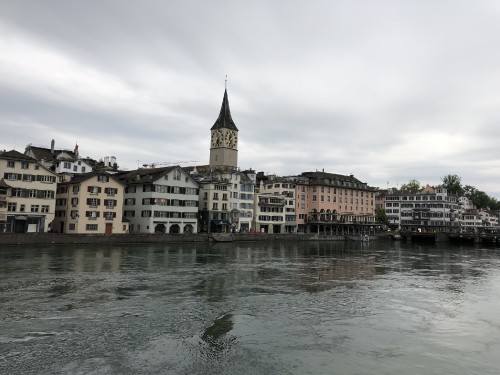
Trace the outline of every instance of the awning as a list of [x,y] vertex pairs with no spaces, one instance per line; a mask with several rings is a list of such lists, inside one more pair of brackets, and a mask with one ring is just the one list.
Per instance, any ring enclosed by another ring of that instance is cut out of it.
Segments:
[[229,221],[225,220],[212,220],[211,223],[212,225],[219,226],[231,226],[231,223]]

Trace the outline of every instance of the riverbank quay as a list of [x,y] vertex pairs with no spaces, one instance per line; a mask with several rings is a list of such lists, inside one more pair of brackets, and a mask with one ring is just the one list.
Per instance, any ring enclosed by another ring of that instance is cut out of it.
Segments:
[[164,243],[217,242],[246,242],[269,241],[291,242],[304,241],[344,241],[349,240],[344,236],[324,236],[316,234],[278,234],[256,233],[212,234],[205,233],[189,234],[96,234],[92,235],[76,234],[43,233],[13,234],[8,233],[0,235],[0,246],[5,245],[35,245],[58,244],[113,244]]

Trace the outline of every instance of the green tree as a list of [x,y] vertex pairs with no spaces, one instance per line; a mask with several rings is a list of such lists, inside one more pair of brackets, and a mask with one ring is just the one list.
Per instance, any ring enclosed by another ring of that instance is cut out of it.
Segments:
[[388,225],[389,223],[387,215],[385,209],[381,208],[376,208],[375,210],[375,214],[376,222],[378,223],[382,223]]
[[474,187],[467,184],[464,188],[464,195],[471,200],[472,203],[479,209],[483,209],[490,208],[496,205],[496,201],[494,198],[490,198],[485,192],[481,191]]
[[446,188],[448,193],[449,194],[453,194],[459,196],[463,196],[464,194],[464,189],[462,186],[461,182],[461,178],[457,175],[452,175],[450,174],[442,178],[442,182],[441,187]]
[[419,181],[412,179],[407,184],[403,184],[400,189],[401,191],[411,193],[417,193],[422,190],[422,188]]

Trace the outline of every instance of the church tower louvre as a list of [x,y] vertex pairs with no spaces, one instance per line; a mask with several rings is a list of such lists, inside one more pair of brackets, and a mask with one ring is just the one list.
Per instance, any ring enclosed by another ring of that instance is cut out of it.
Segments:
[[218,117],[211,129],[210,158],[210,167],[237,167],[238,149],[238,130],[231,116],[227,92],[227,88],[226,86],[220,112]]

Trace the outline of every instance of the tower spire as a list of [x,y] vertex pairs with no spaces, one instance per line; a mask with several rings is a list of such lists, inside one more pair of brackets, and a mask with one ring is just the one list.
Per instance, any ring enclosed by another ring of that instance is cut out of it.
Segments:
[[216,121],[212,127],[211,130],[223,128],[228,129],[234,130],[238,131],[238,130],[231,116],[231,114],[228,100],[227,87],[227,79],[226,82],[226,87],[220,112],[218,117]]

